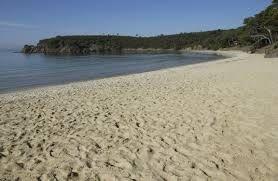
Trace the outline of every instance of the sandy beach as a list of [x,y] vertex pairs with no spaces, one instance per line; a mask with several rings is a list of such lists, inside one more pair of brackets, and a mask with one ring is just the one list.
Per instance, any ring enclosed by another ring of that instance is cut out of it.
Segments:
[[278,58],[266,59],[261,55],[238,52],[218,52],[222,54],[232,55],[231,58],[205,63],[179,67],[144,73],[76,83],[65,85],[48,87],[0,95],[0,180],[42,180],[154,180],[261,180],[277,180],[278,176]]

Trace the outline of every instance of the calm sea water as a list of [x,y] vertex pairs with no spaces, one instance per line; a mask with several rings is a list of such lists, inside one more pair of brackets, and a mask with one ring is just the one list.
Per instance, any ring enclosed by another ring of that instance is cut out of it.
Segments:
[[10,51],[0,51],[0,93],[32,88],[34,87],[50,85],[63,84],[71,82],[86,80],[90,80],[127,74],[137,73],[161,69],[184,65],[210,61],[224,57],[210,54],[186,53],[180,53],[140,54],[108,55],[73,56],[47,56],[39,54],[26,55],[19,53],[14,53]]

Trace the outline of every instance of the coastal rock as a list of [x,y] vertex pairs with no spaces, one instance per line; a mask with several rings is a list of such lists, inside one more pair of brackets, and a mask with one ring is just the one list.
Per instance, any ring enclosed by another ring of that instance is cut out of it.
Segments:
[[274,45],[270,48],[265,51],[265,58],[274,58],[278,57],[278,44]]
[[34,53],[35,46],[31,45],[25,45],[21,51],[23,53],[27,54]]
[[277,58],[278,56],[278,50],[275,52],[271,52],[273,53],[267,54],[266,53],[265,58]]
[[91,43],[93,44],[90,44],[89,49],[90,52],[99,52],[100,47],[95,44]]
[[63,54],[74,55],[83,54],[83,51],[79,46],[75,45],[65,45],[67,46],[63,47],[59,50],[59,54]]

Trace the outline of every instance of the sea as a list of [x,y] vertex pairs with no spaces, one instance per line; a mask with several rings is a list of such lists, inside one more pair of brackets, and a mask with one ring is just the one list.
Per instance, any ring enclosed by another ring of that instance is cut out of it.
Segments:
[[128,54],[106,55],[72,56],[56,56],[40,54],[32,54],[28,55],[16,52],[12,50],[0,50],[0,93],[5,93],[52,85],[57,85],[80,81],[101,79],[115,76],[140,73],[169,68],[217,60],[224,57],[215,54],[207,53],[179,52],[142,53]]

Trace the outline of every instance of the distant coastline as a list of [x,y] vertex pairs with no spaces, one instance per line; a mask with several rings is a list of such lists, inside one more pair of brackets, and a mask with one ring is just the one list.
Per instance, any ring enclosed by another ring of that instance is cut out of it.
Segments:
[[[210,49],[209,47],[205,47],[199,44],[193,45],[180,44],[180,45],[177,44],[175,35],[152,37],[142,37],[120,36],[103,35],[101,36],[94,35],[92,36],[59,36],[39,41],[38,45],[25,45],[21,51],[21,52],[26,54],[39,53],[57,55],[79,55],[102,54],[115,54],[128,52],[131,53],[162,52],[163,51],[176,51],[184,49],[200,50],[203,49]],[[168,41],[164,41],[165,38]]]

